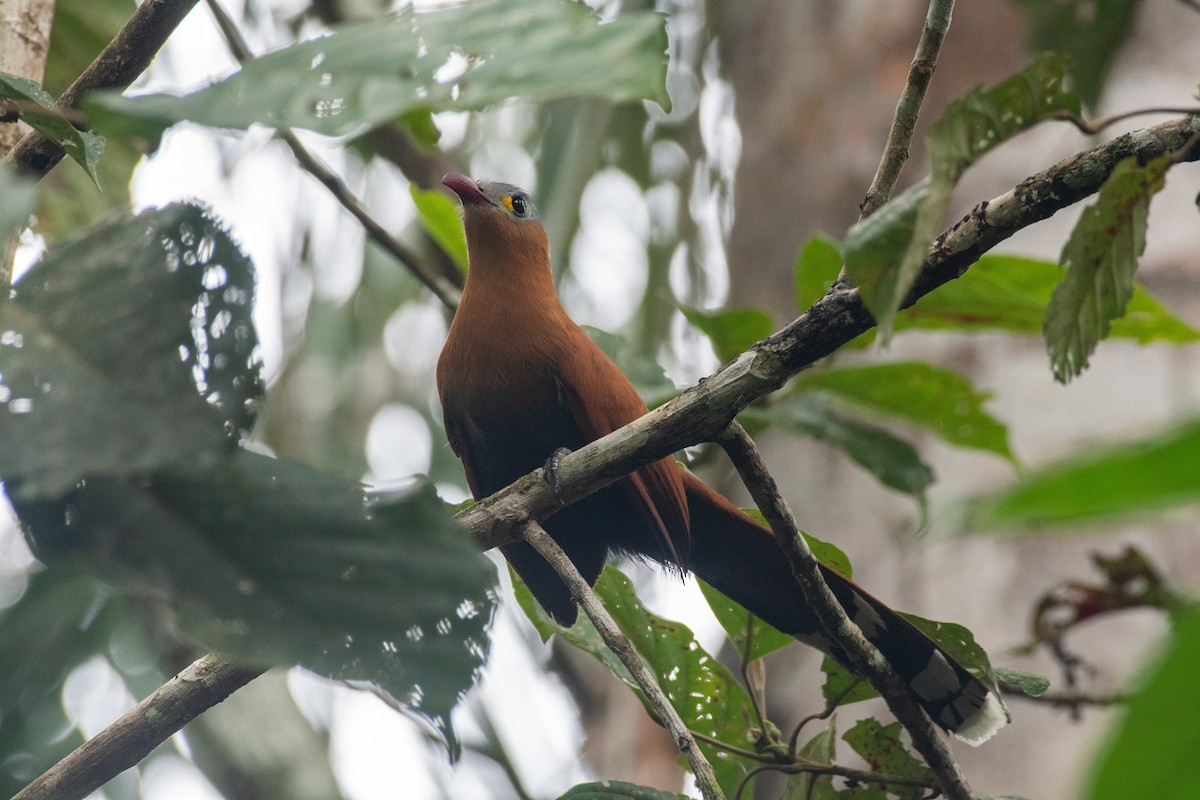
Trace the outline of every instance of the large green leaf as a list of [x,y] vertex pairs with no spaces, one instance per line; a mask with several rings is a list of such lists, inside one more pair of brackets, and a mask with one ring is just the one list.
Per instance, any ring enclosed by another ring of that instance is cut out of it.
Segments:
[[961,524],[967,530],[995,528],[1024,528],[1067,523],[1093,522],[1200,502],[1200,422],[1191,421],[1153,437],[1097,450],[1091,447],[1085,456],[1073,458],[1045,468],[996,493],[972,499],[965,507]]
[[1133,157],[1119,163],[1102,187],[1094,204],[1084,210],[1063,250],[1061,260],[1067,275],[1055,290],[1045,313],[1044,334],[1055,378],[1065,383],[1082,372],[1097,344],[1108,335],[1111,321],[1122,316],[1133,294],[1133,276],[1145,245],[1146,223],[1150,200],[1164,185],[1166,171],[1173,162],[1170,154],[1164,154],[1143,167]]
[[1132,19],[1140,0],[1058,0],[1052,3],[1041,0],[1015,0],[1028,16],[1027,33],[1029,47],[1033,52],[1056,51],[1067,55],[1074,86],[1089,107],[1095,108],[1110,68],[1120,47],[1133,29]]
[[[931,163],[931,178],[917,191],[901,195],[904,201],[896,211],[875,222],[878,212],[849,231],[843,251],[849,276],[862,290],[863,301],[874,316],[885,339],[890,335],[894,315],[905,299],[925,259],[930,243],[942,226],[953,188],[966,169],[985,153],[1016,134],[1063,111],[1079,112],[1079,98],[1064,88],[1066,65],[1060,57],[1047,55],[990,89],[977,88],[952,104],[926,137]],[[866,246],[866,254],[858,254],[855,249]]]
[[8,492],[27,498],[57,496],[89,476],[135,474],[196,458],[214,458],[229,448],[232,437],[249,429],[254,419],[254,404],[261,393],[256,334],[251,317],[254,283],[252,266],[220,224],[196,206],[175,205],[105,225],[51,250],[16,286],[14,298],[0,302],[0,435],[0,474],[8,483]]
[[767,312],[756,308],[746,308],[706,311],[681,305],[681,310],[687,320],[708,337],[719,360],[727,362],[749,349],[754,344],[770,336],[774,329],[773,321]]
[[[622,631],[630,640],[684,722],[691,729],[743,748],[747,742],[749,721],[755,718],[749,696],[733,675],[697,643],[691,630],[683,624],[657,616],[645,608],[635,594],[627,577],[609,565],[596,583],[597,594]],[[554,624],[536,602],[527,587],[513,574],[519,604],[544,638],[552,632],[601,661],[645,702],[644,697],[624,666],[608,648],[585,615],[569,630]],[[722,788],[730,797],[752,763],[701,742],[700,746],[712,765]]]
[[866,424],[836,413],[820,398],[812,394],[794,396],[766,407],[749,409],[742,414],[747,420],[775,426],[792,434],[820,439],[840,449],[887,486],[911,495],[923,504],[925,490],[933,482],[933,475],[910,444],[880,428]]
[[16,75],[0,72],[0,100],[9,100],[17,102],[21,109],[20,118],[44,136],[61,146],[66,154],[78,163],[97,184],[96,167],[103,153],[105,141],[102,136],[79,130],[64,118],[53,97],[34,81]]
[[298,664],[335,679],[368,684],[388,701],[424,716],[458,752],[448,712],[474,681],[485,658],[494,599],[495,570],[473,545],[429,486],[367,505],[360,486],[295,463],[242,451],[209,468],[163,470],[135,481],[107,478],[91,479],[61,501],[13,502],[38,557],[50,565],[69,563],[85,568],[120,589],[168,602],[180,631],[202,645],[242,661],[265,666]]
[[[898,315],[896,329],[911,328],[964,331],[1004,330],[1018,333],[1041,334],[1046,309],[1054,289],[1062,279],[1062,269],[1051,262],[1006,255],[984,255],[961,277],[938,288]],[[1131,338],[1143,344],[1153,341],[1163,341],[1179,344],[1200,340],[1200,333],[1173,315],[1152,295],[1136,283],[1125,315],[1113,321],[1110,336]]]
[[1195,796],[1200,779],[1200,761],[1195,756],[1200,744],[1200,729],[1191,700],[1195,695],[1196,666],[1200,663],[1200,614],[1194,610],[1178,622],[1163,653],[1130,703],[1124,715],[1118,720],[1094,774],[1087,796],[1091,800],[1123,800],[1134,797],[1154,798],[1158,800],[1189,800]]
[[1012,460],[1007,438],[1007,428],[981,408],[990,395],[976,391],[967,378],[956,372],[921,362],[899,362],[838,368],[805,374],[800,385],[803,391],[821,391],[868,413],[896,417],[927,430],[952,444],[988,451]]
[[[932,770],[922,762],[910,754],[901,739],[902,729],[899,721],[883,727],[877,720],[869,718],[858,721],[842,738],[866,761],[872,770],[902,777],[921,779],[932,784],[934,780]],[[919,787],[888,784],[888,792],[901,800],[921,800],[928,792]]]
[[331,34],[248,61],[239,72],[218,83],[182,97],[161,94],[136,97],[100,94],[86,105],[90,120],[101,130],[155,140],[170,126],[184,119],[216,127],[243,129],[253,124],[308,129],[328,135],[348,135],[415,110],[474,110],[514,97],[537,101],[584,94],[614,101],[653,99],[665,105],[666,34],[663,16],[649,11],[627,13],[604,25],[585,4],[558,0],[478,0],[419,13],[409,7],[392,17],[343,27]]

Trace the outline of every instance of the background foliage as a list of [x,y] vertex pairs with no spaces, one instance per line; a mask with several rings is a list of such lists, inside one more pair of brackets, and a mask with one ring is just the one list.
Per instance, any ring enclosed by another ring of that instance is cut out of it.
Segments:
[[[461,471],[443,439],[431,390],[432,366],[447,314],[413,276],[329,206],[262,126],[303,128],[305,135],[404,244],[451,282],[460,280],[466,257],[453,203],[433,187],[448,166],[534,188],[550,235],[563,299],[654,406],[815,303],[845,266],[895,349],[881,351],[869,334],[742,416],[749,428],[870,476],[861,492],[905,497],[904,526],[949,533],[1088,531],[1135,517],[1154,526],[1165,509],[1192,521],[1199,487],[1194,404],[1161,429],[1128,439],[1098,430],[1087,447],[1029,467],[975,370],[919,343],[1041,337],[1045,379],[1077,379],[1110,338],[1188,354],[1200,333],[1137,279],[1155,195],[1189,165],[1124,162],[1060,241],[1058,261],[994,253],[911,308],[900,310],[927,242],[945,227],[961,179],[974,162],[1055,116],[1097,107],[1139,3],[1111,2],[1090,21],[1069,4],[1020,4],[1034,52],[1021,67],[928,111],[920,156],[929,172],[863,224],[786,238],[791,257],[755,277],[738,261],[734,221],[753,214],[734,180],[741,141],[754,146],[756,130],[732,128],[737,47],[752,48],[721,2],[585,7],[542,0],[519,4],[488,2],[384,17],[384,4],[248,4],[239,21],[265,56],[211,85],[192,76],[191,61],[220,47],[201,8],[175,38],[141,97],[93,96],[85,111],[97,134],[82,134],[53,116],[25,115],[73,157],[37,186],[1,172],[0,236],[19,229],[32,208],[45,252],[0,306],[0,476],[36,561],[12,538],[0,630],[0,784],[12,793],[80,742],[87,727],[71,684],[101,674],[140,697],[206,647],[266,666],[296,666],[365,688],[419,719],[444,750],[405,740],[428,761],[466,752],[456,775],[426,765],[434,783],[406,774],[412,796],[675,797],[630,783],[585,784],[571,767],[530,769],[521,750],[539,743],[478,700],[458,703],[481,674],[498,597],[496,572],[453,523],[448,505],[465,497]],[[704,745],[729,797],[757,764],[797,751],[813,761],[842,763],[851,751],[877,771],[921,776],[893,726],[855,717],[869,693],[827,662],[817,703],[849,706],[794,733],[763,710],[763,658],[789,641],[706,587],[701,588],[729,645],[649,609],[635,593],[646,581],[609,568],[598,589],[691,726],[727,746]],[[332,761],[326,740],[340,701],[297,680],[233,699],[250,729],[205,716],[188,734],[193,763],[223,797],[368,796]],[[1200,776],[1180,757],[1198,729],[1176,701],[1200,640],[1184,591],[1130,592],[1130,580],[1161,577],[1148,565],[1087,587],[1100,612],[1153,608],[1172,621],[1165,653],[1096,762],[1091,797],[1127,797],[1130,786],[1156,786],[1156,797],[1185,797]],[[59,1],[45,89],[59,92],[125,20],[126,5],[112,0]],[[586,719],[591,680],[569,651],[587,653],[627,680],[587,623],[558,631],[517,586],[516,598],[543,640],[555,637],[554,665],[575,687]],[[172,153],[210,153],[196,192],[222,207],[223,221],[192,204],[111,217],[138,196],[157,203]],[[760,780],[761,797],[917,797],[916,789],[791,775],[784,786]],[[952,448],[987,459],[999,489],[940,497],[935,457]],[[270,718],[301,739],[254,761],[242,753]],[[782,282],[769,306],[716,307],[741,286]],[[492,629],[503,647],[540,650],[504,611]],[[7,79],[0,95],[44,108],[50,93]],[[129,775],[105,789],[112,798],[153,793]],[[849,572],[847,555],[814,539],[819,557]],[[307,791],[285,777],[306,752]],[[1033,636],[1061,650],[1069,626]],[[1046,688],[1025,674],[1004,673],[1035,696]],[[139,769],[142,779],[169,756],[164,746]],[[946,626],[944,635],[975,647],[970,631]],[[714,460],[703,447],[690,455],[697,470]]]

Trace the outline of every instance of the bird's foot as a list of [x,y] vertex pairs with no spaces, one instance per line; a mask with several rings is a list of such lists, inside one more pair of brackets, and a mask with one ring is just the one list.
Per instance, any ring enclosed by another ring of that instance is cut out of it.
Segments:
[[565,505],[562,498],[560,476],[559,478],[558,468],[562,458],[573,451],[563,447],[559,447],[546,460],[543,467],[544,474],[544,478],[554,492],[561,505]]

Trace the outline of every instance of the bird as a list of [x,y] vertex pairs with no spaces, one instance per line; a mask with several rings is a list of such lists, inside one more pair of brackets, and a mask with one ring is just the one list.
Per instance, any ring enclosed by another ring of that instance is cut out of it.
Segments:
[[[543,465],[551,481],[558,458],[647,414],[647,407],[624,373],[565,312],[554,286],[547,235],[530,194],[514,185],[447,173],[442,183],[460,199],[470,268],[437,365],[436,382],[448,444],[461,461],[473,496],[481,500]],[[681,575],[689,571],[776,628],[845,663],[837,645],[824,634],[772,533],[668,455],[552,515],[542,524],[590,584],[594,584],[611,555],[652,560]],[[1009,721],[996,687],[978,678],[903,617],[837,571],[822,564],[824,578],[850,618],[898,671],[919,703],[939,726],[972,745],[981,744]],[[565,584],[531,544],[516,541],[499,548],[540,604],[560,626],[572,626],[578,611]]]

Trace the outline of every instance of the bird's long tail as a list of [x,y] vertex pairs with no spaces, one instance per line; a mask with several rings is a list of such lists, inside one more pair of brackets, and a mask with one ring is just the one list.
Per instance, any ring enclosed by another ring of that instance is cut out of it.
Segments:
[[[691,521],[689,568],[698,576],[776,628],[838,658],[836,648],[823,633],[772,534],[707,485],[687,473],[684,478]],[[850,618],[902,676],[932,720],[970,744],[979,745],[1009,721],[1007,712],[993,689],[975,677],[913,625],[838,572],[822,566],[824,578]]]

